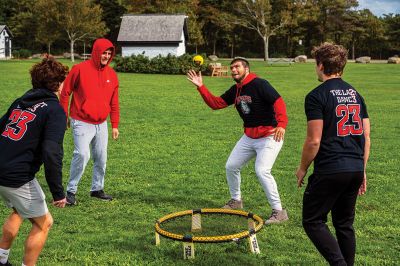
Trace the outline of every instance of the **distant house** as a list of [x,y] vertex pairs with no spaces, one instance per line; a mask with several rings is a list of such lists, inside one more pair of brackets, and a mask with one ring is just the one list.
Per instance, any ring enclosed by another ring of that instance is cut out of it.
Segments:
[[6,25],[0,25],[0,59],[4,59],[11,58],[11,47],[12,49],[11,41],[12,37],[13,37],[10,31]]
[[155,57],[159,55],[165,56],[169,54],[179,56],[186,52],[186,44],[188,39],[187,16],[181,14],[177,15],[157,14],[140,15],[132,14],[123,15],[117,42],[122,47],[122,56],[125,57],[134,54],[143,54],[151,58]]

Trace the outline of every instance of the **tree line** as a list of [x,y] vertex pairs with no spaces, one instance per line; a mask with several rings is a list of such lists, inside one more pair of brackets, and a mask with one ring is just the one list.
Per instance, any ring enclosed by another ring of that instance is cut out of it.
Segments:
[[189,39],[187,52],[213,54],[221,57],[233,57],[239,55],[249,57],[294,57],[301,54],[310,55],[312,48],[322,42],[329,41],[344,45],[350,52],[349,57],[370,56],[381,60],[400,53],[400,14],[385,14],[379,18],[367,9],[358,10],[358,0],[229,0],[0,0],[0,23],[8,26],[14,36],[13,43],[14,49],[28,49],[33,52],[46,52],[56,54],[67,50],[73,55],[76,50],[87,53],[91,44],[96,37],[104,36],[116,43],[122,15],[127,13],[136,14],[162,13],[167,14],[186,14],[188,18]]

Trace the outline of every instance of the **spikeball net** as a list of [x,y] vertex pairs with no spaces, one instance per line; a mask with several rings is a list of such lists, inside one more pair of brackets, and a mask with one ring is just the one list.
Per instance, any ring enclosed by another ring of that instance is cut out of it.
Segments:
[[[249,238],[250,251],[253,253],[260,253],[256,237],[256,233],[262,229],[264,222],[262,218],[255,214],[241,210],[204,208],[204,209],[187,210],[169,214],[157,220],[155,224],[156,238],[156,245],[160,245],[160,236],[177,241],[183,242],[185,259],[194,258],[194,243],[217,243],[234,241],[237,242],[242,239]],[[202,223],[202,216],[205,218],[213,215],[225,215],[224,219],[219,218],[211,227],[206,223]],[[243,227],[243,221],[238,222],[244,218],[247,219],[247,225]],[[216,234],[212,227],[217,227],[220,234]],[[236,225],[242,222],[242,227]],[[232,234],[232,230],[238,230]],[[208,231],[212,231],[210,236]],[[190,217],[191,219],[191,229],[190,226]],[[229,219],[228,216],[233,218]]]

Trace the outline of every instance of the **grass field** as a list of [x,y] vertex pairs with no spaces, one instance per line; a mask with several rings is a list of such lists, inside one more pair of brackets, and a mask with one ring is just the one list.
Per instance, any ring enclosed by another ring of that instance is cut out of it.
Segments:
[[[294,172],[299,162],[305,133],[306,123],[303,107],[305,95],[318,84],[314,72],[314,64],[300,64],[278,67],[267,67],[264,62],[252,62],[252,71],[269,80],[286,101],[289,119],[285,142],[273,169],[284,206],[288,209],[290,220],[284,224],[265,227],[257,236],[261,251],[261,255],[252,255],[245,244],[237,245],[233,243],[211,244],[195,244],[196,258],[192,261],[182,260],[182,243],[162,238],[159,248],[154,245],[154,221],[169,213],[188,209],[221,207],[229,197],[224,168],[229,153],[242,134],[242,122],[233,107],[214,112],[206,106],[196,90],[183,75],[150,75],[119,73],[121,114],[120,139],[109,142],[109,150],[105,190],[116,198],[111,202],[102,202],[89,197],[92,164],[88,165],[80,184],[78,194],[79,206],[60,209],[49,207],[55,222],[37,265],[283,265],[327,265],[306,236],[301,225],[302,189],[297,189]],[[363,96],[367,104],[371,122],[371,154],[367,171],[369,180],[367,194],[358,199],[355,225],[357,236],[356,265],[400,265],[400,259],[400,180],[399,176],[400,154],[400,69],[400,65],[374,64],[361,65],[349,63],[345,71],[344,79],[353,85]],[[4,113],[12,101],[30,88],[29,69],[35,61],[0,61],[0,113]],[[246,210],[266,218],[271,212],[255,174],[253,160],[242,172],[242,193]],[[31,225],[26,220],[11,252],[10,261],[16,265],[20,265],[23,252],[23,242]],[[216,78],[204,77],[205,83],[216,96],[225,91],[232,83],[231,78]],[[71,133],[68,129],[64,144],[64,185],[67,181],[73,146]],[[41,171],[38,178],[47,195],[47,201],[52,199]],[[9,212],[2,203],[0,210],[0,221],[6,218]]]

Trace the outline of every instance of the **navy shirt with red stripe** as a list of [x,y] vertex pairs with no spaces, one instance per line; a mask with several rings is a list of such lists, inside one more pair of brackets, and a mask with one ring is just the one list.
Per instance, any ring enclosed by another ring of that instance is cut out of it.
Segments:
[[309,93],[305,99],[305,111],[308,121],[313,120],[323,120],[323,128],[322,137],[319,150],[314,161],[314,173],[321,174],[331,174],[345,172],[355,172],[364,171],[364,148],[365,140],[363,130],[363,119],[368,117],[366,106],[362,97],[352,86],[344,81],[340,78],[334,78],[326,81]]

